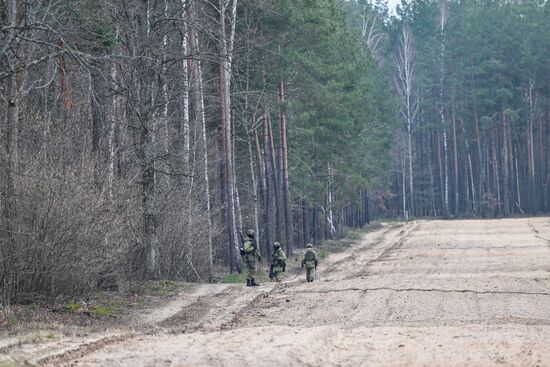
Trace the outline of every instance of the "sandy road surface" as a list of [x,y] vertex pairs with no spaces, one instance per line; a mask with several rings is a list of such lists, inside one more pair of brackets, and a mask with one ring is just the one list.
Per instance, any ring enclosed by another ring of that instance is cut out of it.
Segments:
[[[157,325],[153,332],[138,332],[116,337],[55,358],[27,359],[36,364],[82,366],[273,366],[491,366],[495,365],[550,366],[550,218],[452,221],[423,221],[401,225],[388,225],[372,233],[343,253],[331,255],[321,268],[320,281],[308,285],[302,279],[277,285],[266,285],[253,289],[238,285],[197,286],[190,294],[144,317],[143,322]],[[13,350],[12,357],[21,360],[22,352]]]

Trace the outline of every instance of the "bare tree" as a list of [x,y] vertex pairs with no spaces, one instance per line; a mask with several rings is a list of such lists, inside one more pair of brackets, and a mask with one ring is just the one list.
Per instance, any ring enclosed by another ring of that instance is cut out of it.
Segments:
[[[200,52],[199,40],[195,24],[187,29],[187,34],[189,38],[190,48],[191,53],[196,58],[189,60],[189,68],[191,91],[193,97],[194,115],[194,125],[196,130],[200,126],[200,134],[202,153],[202,171],[204,183],[206,213],[207,217],[208,231],[208,270],[210,279],[212,279],[213,273],[213,250],[211,200],[209,169],[208,148],[206,125],[203,79],[202,64],[200,59],[196,57]],[[198,0],[190,0],[188,11],[188,18],[193,21],[197,21],[196,9]]]
[[375,56],[380,57],[381,42],[386,35],[381,26],[382,21],[379,14],[371,9],[371,5],[366,3],[363,6],[361,17],[361,35],[366,41],[367,45],[369,49]]
[[217,12],[219,12],[219,52],[220,56],[219,71],[220,109],[221,115],[222,139],[224,161],[224,180],[226,192],[226,209],[229,244],[230,268],[232,272],[235,265],[238,270],[240,269],[240,258],[238,254],[238,238],[236,224],[235,197],[235,193],[232,139],[233,132],[231,126],[231,72],[234,30],[236,19],[236,0],[232,4],[235,11],[231,19],[231,29],[229,38],[226,34],[226,22],[227,0],[220,0],[218,5]]
[[155,192],[155,169],[154,164],[155,160],[154,139],[152,88],[154,67],[151,56],[152,22],[151,18],[155,9],[151,9],[149,0],[140,0],[137,17],[137,50],[136,64],[137,82],[136,89],[138,93],[136,97],[137,105],[135,112],[135,140],[136,154],[139,160],[141,172],[141,190],[143,230],[142,240],[146,258],[146,269],[149,276],[156,276],[158,272],[158,251],[157,220],[154,206]]
[[395,83],[401,100],[401,114],[404,119],[407,132],[407,158],[409,175],[410,205],[411,213],[414,213],[414,197],[415,199],[414,184],[412,134],[412,132],[418,110],[418,95],[415,84],[415,69],[414,52],[412,38],[412,32],[408,26],[404,25],[401,32],[400,45],[394,64],[396,71]]

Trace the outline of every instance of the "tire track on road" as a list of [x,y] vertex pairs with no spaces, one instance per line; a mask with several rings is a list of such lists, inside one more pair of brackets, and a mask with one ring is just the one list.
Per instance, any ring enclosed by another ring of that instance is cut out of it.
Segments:
[[513,291],[480,291],[468,289],[459,289],[453,290],[447,289],[425,288],[401,288],[383,287],[363,288],[351,287],[351,288],[316,290],[302,290],[295,292],[302,294],[322,294],[346,292],[365,292],[373,291],[371,292],[380,291],[405,292],[427,292],[450,293],[460,293],[483,294],[491,294],[495,295],[499,294],[512,295],[521,295],[550,296],[550,292],[535,292]]

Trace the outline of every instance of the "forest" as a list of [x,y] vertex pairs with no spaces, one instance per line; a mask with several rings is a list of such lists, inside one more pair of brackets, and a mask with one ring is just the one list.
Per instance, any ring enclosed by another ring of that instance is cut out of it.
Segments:
[[263,257],[271,254],[273,241],[280,241],[288,254],[310,242],[318,244],[377,219],[504,217],[548,213],[550,170],[548,143],[550,132],[550,4],[543,0],[403,0],[394,13],[380,0],[0,0],[0,304],[119,288],[130,281],[162,278],[206,282],[221,272],[240,272],[240,237],[249,227],[256,230]]

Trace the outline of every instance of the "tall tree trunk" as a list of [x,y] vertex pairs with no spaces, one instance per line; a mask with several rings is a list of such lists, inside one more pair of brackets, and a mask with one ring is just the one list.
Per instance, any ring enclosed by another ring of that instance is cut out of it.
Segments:
[[311,232],[310,234],[309,213],[309,209],[305,200],[301,200],[302,210],[303,242],[302,247],[303,247],[308,243],[310,243],[310,238]]
[[534,141],[533,134],[533,128],[535,117],[535,105],[533,93],[534,87],[534,83],[532,77],[529,80],[528,94],[527,95],[529,107],[529,114],[527,128],[527,133],[528,173],[529,207],[530,214],[534,214],[536,211],[536,200],[535,177]]
[[441,211],[443,215],[446,215],[445,210],[445,193],[444,166],[442,158],[441,140],[441,130],[437,128],[436,135],[436,151],[438,166],[439,180],[440,200],[440,206],[442,209]]
[[239,255],[235,213],[235,191],[233,179],[234,176],[232,140],[232,131],[230,121],[230,113],[231,109],[230,98],[231,66],[231,57],[228,47],[228,41],[226,35],[226,4],[225,0],[220,0],[219,4],[220,22],[220,41],[219,39],[221,61],[219,64],[219,73],[220,107],[223,145],[226,150],[222,152],[225,164],[224,177],[226,193],[226,210],[227,232],[229,243],[230,270],[232,273],[235,267],[240,272],[240,259]]
[[285,234],[285,242],[287,254],[288,256],[292,255],[292,251],[293,247],[292,242],[292,215],[290,211],[290,195],[289,188],[288,165],[287,129],[286,128],[285,99],[285,87],[284,80],[281,78],[279,85],[280,120],[280,137],[281,175],[283,196],[284,212]]
[[[109,166],[108,182],[109,186],[109,197],[112,203],[115,196],[113,195],[115,174],[118,174],[117,169],[120,165],[119,158],[119,125],[118,120],[119,118],[120,98],[117,91],[112,96],[109,105],[109,110],[107,119],[109,123],[108,146],[109,152],[109,156],[108,160]],[[118,78],[117,67],[116,63],[112,63],[110,66],[110,79],[113,86],[115,86]]]
[[460,122],[462,132],[463,132],[468,161],[468,165],[470,177],[471,192],[473,209],[474,213],[478,212],[477,196],[477,192],[475,186],[474,173],[471,154],[470,147],[467,136],[463,121],[459,118],[459,124]]
[[182,27],[182,46],[181,44],[183,58],[182,67],[182,86],[183,90],[182,97],[182,117],[180,134],[182,138],[183,148],[183,161],[186,168],[190,167],[190,152],[191,148],[190,141],[190,104],[190,85],[189,81],[190,77],[190,63],[193,61],[187,57],[189,57],[189,43],[190,33],[188,24],[191,19],[190,5],[189,2],[194,0],[181,0],[182,8],[182,18],[184,21]]
[[236,149],[236,112],[233,108],[231,115],[231,122],[233,134],[232,140],[231,145],[232,143],[232,151],[234,152],[233,157],[233,180],[235,201],[237,224],[240,233],[243,233],[243,224],[239,192],[237,180],[236,167],[236,153],[235,155]]
[[138,57],[137,61],[138,85],[136,89],[138,93],[138,102],[137,118],[139,127],[136,135],[136,153],[141,166],[141,191],[142,201],[141,206],[143,221],[143,237],[146,260],[146,272],[148,277],[158,277],[158,256],[157,220],[154,205],[155,190],[154,153],[152,117],[153,109],[151,88],[153,81],[153,67],[149,61],[151,51],[150,32],[149,28],[151,24],[149,2],[148,0],[141,0],[137,19],[138,33]]
[[267,123],[269,131],[269,138],[270,158],[271,170],[273,182],[274,195],[275,209],[275,241],[282,241],[282,233],[281,216],[282,212],[281,208],[280,191],[281,187],[280,182],[280,178],[278,174],[274,141],[273,130],[269,113],[268,116]]
[[[170,151],[172,135],[170,129],[168,116],[169,106],[169,102],[167,76],[167,57],[166,57],[168,42],[168,34],[162,29],[163,34],[162,41],[162,63],[161,72],[158,78],[159,90],[161,95],[159,99],[162,106],[158,114],[159,116],[158,123],[159,127],[155,129],[159,138],[160,142],[159,146],[162,150],[164,155],[168,156]],[[168,18],[168,0],[164,0],[163,7],[163,17]],[[166,184],[166,175],[160,175],[159,179]],[[164,24],[160,27],[164,29]]]
[[[210,281],[212,280],[213,272],[213,250],[211,200],[208,151],[208,144],[206,130],[206,121],[204,100],[202,64],[199,58],[190,59],[189,65],[190,84],[193,104],[194,127],[196,131],[200,127],[201,134],[200,137],[201,141],[203,170],[202,169],[204,183],[206,212],[208,225],[208,268]],[[189,37],[190,49],[192,55],[199,55],[200,51],[198,35],[195,27],[189,27],[188,32]],[[189,19],[196,20],[196,2],[199,0],[192,0],[188,5]]]
[[492,144],[492,155],[494,174],[494,179],[497,196],[498,212],[500,214],[502,210],[502,202],[501,187],[500,172],[498,154],[498,145],[499,137],[498,130],[495,128],[494,130]]
[[519,171],[518,166],[518,156],[517,151],[515,148],[515,153],[512,158],[515,170],[514,169],[515,175],[516,193],[517,197],[516,206],[520,212],[521,214],[525,214],[524,210],[522,208],[521,190],[520,179]]
[[102,68],[97,64],[96,69],[90,72],[90,92],[91,100],[90,98],[92,117],[92,151],[101,163],[103,160],[104,146],[101,146],[106,126],[106,113],[105,109],[106,105],[106,98],[105,94],[106,88],[106,81],[103,75]]
[[452,116],[451,121],[451,125],[453,144],[453,154],[454,176],[454,189],[455,193],[454,214],[455,218],[458,218],[459,214],[459,181],[458,158],[457,138],[456,123],[456,109],[454,95],[454,90],[451,93],[451,112]]
[[401,170],[402,172],[401,176],[402,178],[402,204],[403,216],[406,221],[409,217],[407,209],[406,200],[407,195],[406,194],[406,160],[404,155],[402,158]]
[[249,156],[249,162],[250,172],[252,184],[254,219],[254,227],[258,240],[260,237],[260,220],[259,216],[260,210],[259,202],[258,183],[256,177],[256,172],[254,166],[254,156],[252,146],[252,138],[251,133],[249,130],[247,133],[247,145]]
[[446,49],[445,38],[445,30],[447,15],[447,8],[445,0],[440,0],[440,35],[441,39],[440,48],[440,68],[439,99],[440,97],[439,105],[439,109],[443,141],[444,165],[444,210],[445,216],[449,216],[449,170],[448,147],[444,108],[444,86],[446,73],[445,66]]
[[326,212],[325,214],[329,227],[328,233],[327,231],[328,238],[333,238],[336,233],[336,229],[334,223],[333,209],[332,178],[332,170],[330,162],[327,167],[327,176],[326,195],[327,199]]
[[407,133],[407,150],[409,189],[410,198],[409,202],[410,212],[411,216],[415,214],[415,198],[413,166],[412,131],[414,121],[416,117],[418,106],[417,100],[415,94],[415,88],[414,77],[415,70],[414,52],[412,42],[412,33],[409,27],[403,26],[401,34],[399,51],[394,63],[397,71],[396,83],[402,103],[401,112],[405,120]]
[[264,134],[264,158],[265,180],[265,205],[264,209],[265,219],[265,231],[266,251],[268,255],[272,253],[273,235],[272,237],[273,221],[272,185],[273,181],[272,177],[271,158],[269,123],[269,112],[265,109],[264,118],[264,124],[263,128]]
[[546,160],[545,149],[547,142],[548,126],[544,129],[543,123],[544,117],[544,113],[541,113],[541,115],[539,118],[539,164],[540,168],[539,177],[539,196],[540,202],[538,206],[538,210],[544,211],[548,210],[547,204],[546,189],[545,191],[546,183],[546,171],[547,165]]
[[[472,72],[470,75],[470,81],[472,93],[472,107],[474,127],[474,132],[476,141],[477,155],[477,170],[479,179],[478,180],[478,194],[479,200],[481,200],[485,191],[485,170],[483,166],[483,157],[481,141],[479,123],[479,118],[477,108],[477,93],[475,85],[475,80]],[[483,209],[482,205],[479,205],[480,214],[483,214]]]
[[[270,218],[267,218],[267,207],[264,206],[267,204],[267,175],[265,162],[268,160],[264,157],[262,159],[262,151],[258,134],[256,129],[254,129],[253,134],[256,156],[256,162],[258,169],[258,175],[259,197],[260,201],[264,207],[263,210],[263,219],[265,239],[266,243],[263,247],[263,253],[267,259],[269,255],[267,244],[268,239],[271,239],[271,235],[268,236],[267,232],[268,226],[271,223],[267,221]],[[260,232],[258,232],[258,237],[260,236]],[[265,113],[264,118],[265,120]],[[264,130],[265,132],[265,125]]]
[[[15,287],[13,262],[6,260],[14,257],[14,229],[15,215],[14,211],[16,206],[15,199],[15,187],[12,173],[17,163],[17,136],[20,107],[20,93],[18,81],[18,73],[14,72],[8,77],[4,99],[7,104],[6,118],[3,137],[5,141],[0,141],[2,148],[0,152],[0,182],[1,208],[0,223],[3,229],[0,233],[0,304],[6,304],[10,302]],[[6,35],[6,41],[15,43],[18,5],[16,0],[8,0],[4,2],[5,16],[5,23],[8,28]],[[16,57],[7,56],[13,65],[13,69],[16,69],[17,62]],[[17,51],[18,45],[13,46]]]
[[502,187],[504,211],[504,215],[507,216],[510,214],[510,200],[509,196],[510,188],[509,190],[510,176],[509,172],[510,170],[509,151],[509,146],[508,142],[509,138],[508,125],[508,120],[506,117],[506,111],[503,105],[501,113],[502,123],[502,147],[501,145],[502,153],[502,170],[503,174],[502,181],[503,184]]
[[437,215],[436,197],[435,190],[435,181],[433,172],[432,155],[433,153],[429,147],[433,147],[433,134],[429,131],[427,131],[428,137],[427,141],[429,145],[427,153],[428,161],[428,166],[430,178],[430,183],[431,199],[432,203],[431,204],[432,214],[435,218]]

